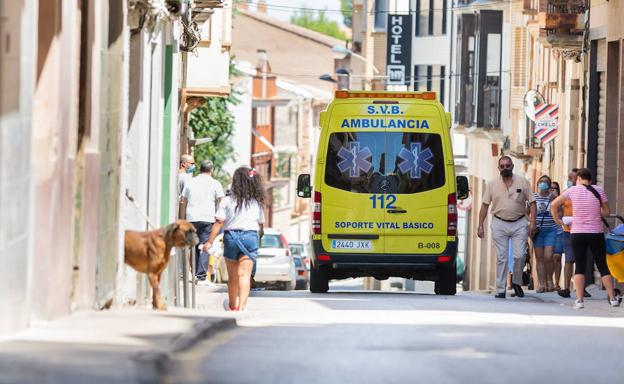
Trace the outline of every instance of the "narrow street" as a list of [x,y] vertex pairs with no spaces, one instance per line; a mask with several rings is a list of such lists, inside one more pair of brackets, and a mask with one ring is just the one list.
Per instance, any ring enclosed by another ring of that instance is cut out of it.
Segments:
[[[572,309],[571,303],[546,302],[535,293],[521,299],[494,300],[491,295],[480,293],[461,293],[453,297],[440,297],[429,293],[377,292],[357,291],[358,285],[333,286],[329,294],[319,295],[302,292],[255,291],[248,312],[237,315],[238,327],[199,344],[188,352],[176,356],[179,370],[170,378],[175,382],[244,383],[284,383],[355,382],[386,383],[409,382],[484,383],[538,382],[547,379],[556,382],[615,382],[621,374],[619,352],[624,334],[624,312],[620,308],[609,309],[604,299],[589,299],[587,309],[580,311]],[[202,306],[219,307],[225,294],[201,294]]]
[[624,384],[624,20],[623,0],[0,0],[0,384],[293,383]]

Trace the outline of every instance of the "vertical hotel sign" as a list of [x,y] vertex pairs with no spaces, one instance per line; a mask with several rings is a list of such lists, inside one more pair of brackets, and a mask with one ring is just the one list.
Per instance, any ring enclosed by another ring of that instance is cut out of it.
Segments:
[[410,85],[411,81],[411,47],[412,25],[412,14],[404,15],[388,14],[387,49],[387,60],[386,64],[387,72],[387,85]]

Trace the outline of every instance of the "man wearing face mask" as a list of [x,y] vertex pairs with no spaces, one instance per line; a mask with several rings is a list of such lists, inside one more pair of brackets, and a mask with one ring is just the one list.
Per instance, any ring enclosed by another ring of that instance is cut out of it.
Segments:
[[[509,156],[502,156],[498,162],[499,176],[489,181],[486,187],[481,208],[479,214],[479,224],[477,234],[482,240],[485,236],[484,223],[490,207],[493,217],[491,223],[492,238],[496,246],[497,262],[496,269],[497,283],[496,298],[506,298],[506,281],[508,270],[508,254],[511,239],[513,259],[512,286],[517,297],[523,297],[524,293],[522,289],[522,270],[524,266],[527,247],[528,237],[535,232],[536,224],[536,205],[529,181],[524,177],[513,173],[514,164]],[[528,202],[530,209],[530,218],[526,218],[526,206]]]
[[180,158],[180,165],[178,173],[178,185],[179,189],[178,194],[181,195],[183,190],[186,183],[193,178],[193,173],[195,170],[195,162],[193,156],[187,154],[183,154]]

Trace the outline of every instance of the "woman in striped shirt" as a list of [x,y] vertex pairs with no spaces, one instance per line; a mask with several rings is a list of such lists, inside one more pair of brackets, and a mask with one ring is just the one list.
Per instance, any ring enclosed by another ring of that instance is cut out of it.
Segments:
[[554,265],[553,260],[553,253],[557,235],[557,226],[554,221],[550,211],[550,205],[553,198],[550,192],[551,180],[549,176],[543,175],[538,181],[537,187],[538,191],[533,193],[536,200],[537,212],[536,222],[539,232],[532,238],[533,248],[535,253],[537,273],[539,284],[536,290],[537,293],[551,292],[555,290],[552,278]]
[[[591,185],[592,177],[591,172],[586,168],[581,168],[577,174],[576,186],[568,189],[551,203],[551,212],[558,212],[560,206],[567,200],[571,200],[573,212],[571,230],[571,240],[576,264],[575,269],[574,283],[577,297],[574,307],[578,309],[584,308],[585,266],[590,251],[593,256],[596,265],[601,275],[601,280],[608,293],[608,299],[611,306],[619,306],[620,302],[615,296],[612,278],[606,262],[606,254],[603,223],[603,218],[609,215],[610,211],[606,195],[601,187]],[[552,214],[559,225],[563,224],[557,214]]]

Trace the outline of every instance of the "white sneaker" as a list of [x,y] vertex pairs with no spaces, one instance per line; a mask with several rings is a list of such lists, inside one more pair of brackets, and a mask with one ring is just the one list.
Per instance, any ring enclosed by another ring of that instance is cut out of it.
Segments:
[[198,286],[210,286],[212,283],[207,279],[203,280],[198,280],[196,284]]
[[611,307],[619,307],[621,302],[621,299],[617,298],[614,299],[609,301]]
[[574,307],[576,309],[583,309],[584,307],[584,302],[580,300],[576,299],[578,300],[575,300]]

